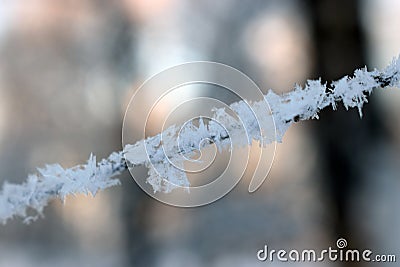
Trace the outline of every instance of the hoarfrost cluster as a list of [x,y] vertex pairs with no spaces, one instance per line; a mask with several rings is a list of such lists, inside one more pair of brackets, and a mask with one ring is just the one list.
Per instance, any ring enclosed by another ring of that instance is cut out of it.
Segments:
[[[264,97],[270,108],[270,118],[258,118],[267,121],[274,121],[276,131],[266,136],[261,135],[258,122],[254,114],[263,106],[258,102],[250,103],[251,107],[244,101],[235,102],[229,106],[237,115],[231,114],[224,109],[215,109],[213,120],[206,122],[201,118],[197,126],[190,122],[181,127],[173,125],[158,135],[140,141],[135,144],[125,146],[123,151],[113,153],[107,158],[96,163],[96,157],[91,155],[86,164],[67,169],[62,168],[59,164],[48,165],[44,168],[38,168],[38,174],[29,175],[27,181],[19,185],[5,183],[0,193],[0,221],[4,223],[16,216],[24,218],[27,223],[42,214],[44,208],[52,198],[64,198],[69,195],[82,193],[95,195],[99,191],[119,184],[119,180],[114,178],[130,166],[144,165],[149,168],[147,181],[152,187],[154,191],[169,192],[176,186],[188,187],[190,185],[185,173],[181,168],[185,159],[190,158],[194,152],[205,146],[213,144],[217,146],[218,150],[229,149],[231,145],[240,146],[248,145],[254,140],[264,144],[276,141],[281,142],[286,130],[296,121],[318,118],[318,112],[329,106],[335,109],[341,101],[346,109],[357,108],[361,117],[363,105],[368,102],[368,97],[375,88],[400,87],[400,57],[392,61],[390,65],[382,71],[375,70],[371,71],[364,69],[356,70],[352,77],[346,76],[328,86],[319,80],[308,81],[304,87],[297,85],[293,91],[282,95],[269,91]],[[234,135],[241,136],[242,143],[231,144],[230,140]]]

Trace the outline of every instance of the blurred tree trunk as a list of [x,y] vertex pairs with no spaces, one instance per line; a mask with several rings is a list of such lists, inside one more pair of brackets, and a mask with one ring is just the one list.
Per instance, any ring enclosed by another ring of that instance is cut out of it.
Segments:
[[[122,225],[123,227],[122,234],[126,264],[133,267],[140,266],[155,266],[155,259],[154,255],[155,245],[151,243],[149,236],[149,229],[150,225],[148,216],[152,199],[142,190],[137,185],[129,172],[125,172],[120,178],[122,183],[121,214]],[[129,15],[126,12],[120,5],[110,2],[103,2],[105,10],[108,5],[115,6],[115,12],[112,16],[113,27],[118,29],[113,37],[113,47],[109,54],[112,67],[120,77],[125,86],[131,86],[133,75],[137,66],[135,51],[136,51],[136,26],[132,21],[128,19]],[[121,122],[118,126],[118,138],[114,139],[121,142],[122,117],[120,117]],[[120,105],[125,101],[121,100]],[[126,93],[122,95],[126,98]]]
[[150,197],[145,194],[145,192],[140,189],[129,174],[123,176],[123,188],[122,217],[124,225],[125,225],[123,235],[125,239],[125,251],[127,258],[127,266],[148,266],[150,267],[155,265],[154,259],[156,258],[153,252],[154,248],[154,244],[151,243],[148,236],[149,220],[146,215],[149,214],[150,204],[151,202]]
[[[369,151],[382,135],[382,127],[374,100],[363,109],[364,116],[361,121],[356,110],[345,111],[342,105],[337,113],[328,109],[324,110],[321,115],[322,119],[314,130],[319,145],[322,164],[324,169],[323,178],[328,200],[332,205],[335,218],[332,240],[342,237],[346,238],[352,247],[365,247],[364,241],[368,241],[368,236],[356,229],[350,213],[355,211],[351,209],[351,204],[356,188],[364,182],[360,174],[363,154]],[[357,68],[363,68],[366,64],[366,58],[365,39],[361,23],[359,1],[351,0],[308,0],[310,11],[315,50],[314,74],[315,78],[320,77],[327,81],[336,80],[345,75],[349,75]],[[362,266],[360,263],[350,266]]]

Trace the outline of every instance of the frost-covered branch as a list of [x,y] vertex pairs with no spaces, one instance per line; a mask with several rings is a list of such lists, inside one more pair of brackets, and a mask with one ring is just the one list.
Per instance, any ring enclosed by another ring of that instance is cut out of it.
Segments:
[[[91,155],[88,160],[87,164],[79,165],[69,169],[63,169],[59,164],[47,165],[43,168],[38,168],[38,173],[29,175],[27,181],[19,185],[13,184],[5,183],[0,194],[0,222],[5,223],[7,220],[17,216],[25,218],[24,222],[29,222],[36,219],[38,215],[42,215],[43,208],[48,204],[49,200],[56,198],[64,200],[67,195],[73,195],[82,193],[95,195],[100,190],[120,184],[118,179],[113,178],[126,169],[125,160],[121,153],[114,152],[108,158],[96,163],[96,157]],[[29,215],[30,211],[33,214]]]
[[[361,117],[363,104],[368,102],[367,98],[375,88],[400,87],[400,57],[393,60],[391,64],[382,71],[356,70],[353,76],[347,76],[337,81],[333,82],[328,86],[319,80],[309,81],[304,87],[296,86],[292,92],[280,96],[270,90],[264,97],[270,107],[271,114],[277,131],[262,140],[257,120],[252,110],[256,112],[263,106],[259,103],[251,103],[251,108],[243,101],[236,102],[230,105],[231,109],[235,111],[241,119],[243,124],[223,109],[215,109],[214,114],[214,119],[224,125],[225,129],[211,119],[207,124],[200,120],[198,127],[189,122],[182,128],[175,126],[171,126],[162,133],[125,147],[123,152],[114,152],[108,158],[96,163],[96,158],[91,156],[86,164],[67,169],[63,169],[59,164],[49,165],[42,169],[38,169],[38,174],[29,175],[26,182],[19,185],[5,183],[0,193],[0,221],[4,223],[15,216],[23,217],[27,223],[42,213],[43,209],[51,199],[56,198],[64,199],[67,195],[82,193],[95,195],[97,191],[119,184],[119,180],[114,178],[130,166],[144,165],[149,167],[149,176],[147,181],[155,191],[169,192],[176,186],[189,186],[185,172],[171,166],[170,161],[177,165],[182,164],[185,158],[190,158],[195,150],[208,145],[215,144],[219,150],[226,149],[230,144],[229,139],[234,135],[242,136],[247,133],[247,138],[241,143],[233,145],[241,146],[249,144],[253,140],[260,141],[264,143],[280,141],[290,125],[297,121],[318,118],[318,112],[330,105],[334,110],[341,101],[346,109],[357,107]],[[179,132],[179,144],[176,140]],[[260,118],[267,121],[269,118]]]
[[[330,105],[334,110],[341,101],[346,109],[357,107],[361,117],[363,104],[368,102],[367,98],[375,88],[384,88],[390,86],[400,87],[400,57],[393,61],[384,71],[367,71],[367,69],[356,70],[352,77],[346,76],[328,86],[319,80],[309,80],[304,88],[297,85],[293,91],[283,95],[278,95],[270,90],[264,97],[270,108],[270,114],[266,117],[256,118],[255,114],[266,114],[261,111],[264,107],[261,102],[250,103],[250,107],[245,101],[235,102],[229,106],[241,120],[235,118],[223,108],[214,110],[213,119],[206,126],[201,119],[197,127],[190,123],[186,124],[183,128],[173,125],[160,134],[138,142],[133,145],[127,145],[124,150],[127,161],[135,165],[145,165],[149,169],[147,181],[155,191],[169,192],[178,186],[186,187],[190,185],[185,172],[172,166],[171,161],[176,166],[183,166],[183,162],[192,156],[195,150],[210,144],[215,144],[219,151],[227,148],[231,145],[229,137],[238,136],[249,138],[235,138],[235,146],[244,146],[250,144],[252,140],[259,141],[262,145],[276,141],[281,142],[286,131],[294,122],[317,118],[320,111]],[[270,125],[270,132],[261,136],[259,124],[268,125],[272,122],[276,125]],[[224,128],[214,121],[219,122],[226,127]],[[177,137],[179,133],[179,143]]]

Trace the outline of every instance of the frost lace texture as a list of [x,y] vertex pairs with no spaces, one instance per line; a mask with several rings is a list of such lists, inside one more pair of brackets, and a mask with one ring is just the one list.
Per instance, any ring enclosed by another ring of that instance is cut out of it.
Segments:
[[[0,193],[0,222],[5,223],[13,217],[22,217],[26,223],[37,218],[51,199],[58,198],[64,200],[66,196],[83,193],[95,195],[99,191],[120,184],[119,180],[114,178],[130,166],[144,165],[149,168],[147,181],[152,187],[154,191],[169,192],[177,186],[190,187],[185,172],[177,168],[171,168],[169,160],[179,165],[181,156],[190,157],[200,144],[204,145],[215,144],[219,150],[230,148],[229,135],[240,135],[248,133],[247,143],[233,145],[242,146],[248,145],[252,140],[261,141],[258,123],[249,106],[243,100],[230,105],[231,109],[235,111],[243,124],[223,109],[214,109],[214,120],[222,122],[226,129],[211,120],[207,125],[201,119],[198,126],[191,124],[187,125],[179,134],[180,141],[178,146],[176,140],[180,127],[171,126],[162,133],[125,147],[123,151],[113,153],[107,158],[96,163],[96,157],[91,155],[87,163],[67,169],[62,168],[59,164],[47,165],[43,168],[38,168],[38,173],[29,175],[26,182],[19,184],[13,184],[5,183]],[[270,90],[264,97],[270,107],[276,130],[273,135],[268,136],[264,143],[281,142],[286,131],[293,123],[298,121],[318,118],[319,111],[329,106],[336,109],[338,103],[342,102],[346,109],[357,108],[361,117],[363,105],[368,102],[368,97],[375,88],[400,87],[400,57],[393,60],[383,71],[362,69],[355,71],[352,77],[346,76],[328,86],[319,80],[309,80],[304,87],[296,86],[293,91],[279,96]],[[260,103],[251,103],[253,111],[261,107]],[[148,153],[143,153],[143,144],[147,147]],[[200,142],[207,139],[209,142]],[[151,168],[152,163],[156,168]],[[161,142],[165,147],[160,146]]]

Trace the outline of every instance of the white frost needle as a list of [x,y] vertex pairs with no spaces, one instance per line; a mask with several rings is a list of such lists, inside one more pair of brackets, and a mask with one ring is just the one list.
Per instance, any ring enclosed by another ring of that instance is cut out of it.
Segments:
[[[146,139],[125,147],[123,151],[113,153],[106,159],[96,162],[96,157],[91,155],[87,163],[67,169],[62,168],[59,164],[47,165],[43,168],[39,168],[37,173],[28,176],[26,182],[19,184],[13,184],[5,183],[0,192],[0,222],[5,223],[13,217],[22,217],[26,223],[37,218],[51,199],[56,198],[64,199],[67,195],[84,193],[95,195],[98,191],[120,184],[119,180],[115,177],[127,169],[128,165],[133,166],[146,165],[149,169],[149,176],[147,181],[155,191],[170,192],[173,188],[168,181],[181,186],[190,186],[184,172],[171,167],[166,157],[178,165],[182,155],[189,157],[201,141],[208,138],[209,142],[202,142],[203,146],[214,143],[220,151],[230,145],[228,135],[248,133],[249,139],[246,143],[234,145],[242,146],[251,143],[251,139],[261,141],[256,119],[247,104],[243,100],[229,105],[242,120],[243,125],[239,125],[238,121],[222,109],[216,109],[214,119],[228,126],[226,131],[216,123],[210,121],[206,126],[201,119],[199,126],[190,125],[180,132],[180,146],[176,144],[176,136],[180,127],[171,126],[161,134]],[[393,60],[383,71],[361,69],[354,72],[353,76],[347,76],[333,83],[328,87],[319,80],[309,80],[304,87],[296,86],[293,91],[282,95],[278,95],[270,91],[264,96],[270,107],[277,132],[266,142],[281,141],[286,131],[290,125],[297,121],[318,118],[319,111],[329,106],[335,109],[341,101],[346,108],[357,108],[361,117],[363,104],[368,102],[367,98],[375,88],[400,87],[400,57]],[[252,103],[251,109],[257,110],[259,103]],[[148,151],[148,155],[142,151],[144,143]],[[156,170],[150,168],[151,164],[157,165]],[[160,144],[162,139],[164,150]]]

